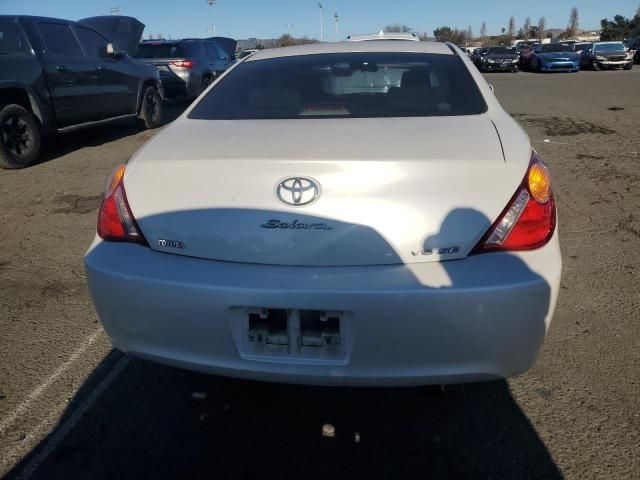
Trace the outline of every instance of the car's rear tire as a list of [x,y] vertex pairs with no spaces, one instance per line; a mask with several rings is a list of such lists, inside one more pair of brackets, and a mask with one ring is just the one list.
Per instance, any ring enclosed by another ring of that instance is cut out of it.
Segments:
[[150,86],[145,89],[142,100],[140,111],[140,118],[144,124],[145,127],[149,129],[159,127],[162,123],[162,114],[163,110],[162,103],[162,99],[156,88],[152,86]]
[[17,169],[26,167],[30,165],[37,159],[40,152],[42,136],[39,122],[35,116],[22,106],[14,104],[10,104],[3,107],[0,111],[0,167],[4,169]]
[[630,62],[630,63],[624,66],[624,70],[632,70],[633,66],[633,62]]

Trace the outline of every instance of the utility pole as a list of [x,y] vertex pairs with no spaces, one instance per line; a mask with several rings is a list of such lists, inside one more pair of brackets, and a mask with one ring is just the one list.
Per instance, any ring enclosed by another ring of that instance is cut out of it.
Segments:
[[320,42],[323,42],[323,4],[322,2],[318,2],[318,6],[320,10]]
[[335,41],[338,42],[339,40],[338,32],[338,28],[339,16],[337,12],[335,14],[334,12],[335,26]]
[[207,0],[208,5],[211,7],[211,22],[209,26],[208,31],[211,35],[215,34],[214,12],[213,6],[214,7],[215,5],[217,0]]

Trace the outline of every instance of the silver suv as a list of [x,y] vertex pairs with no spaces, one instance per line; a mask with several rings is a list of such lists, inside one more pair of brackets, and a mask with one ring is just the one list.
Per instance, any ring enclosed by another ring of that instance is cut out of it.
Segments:
[[207,88],[217,76],[226,70],[233,62],[233,51],[229,52],[219,42],[209,39],[185,39],[181,40],[151,40],[143,41],[139,46],[136,58],[140,61],[155,65],[159,72],[166,96],[171,98],[182,97],[194,98]]

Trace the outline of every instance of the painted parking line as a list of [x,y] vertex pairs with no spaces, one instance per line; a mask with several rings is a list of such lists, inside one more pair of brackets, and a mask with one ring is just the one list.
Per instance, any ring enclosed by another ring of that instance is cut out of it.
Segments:
[[[58,426],[55,432],[38,453],[23,469],[17,477],[18,480],[25,480],[29,478],[37,471],[40,466],[56,449],[64,439],[69,432],[73,429],[83,416],[126,367],[130,361],[129,357],[122,357],[116,364],[112,370],[104,377],[96,387],[85,399],[82,403],[71,415],[66,421]],[[52,425],[62,411],[57,411],[39,425],[33,429],[26,437],[39,438],[47,431],[51,429]]]
[[78,348],[73,352],[71,356],[29,393],[25,399],[10,413],[0,421],[0,434],[4,434],[21,416],[28,412],[32,404],[47,391],[56,380],[63,374],[72,367],[79,357],[97,341],[103,332],[102,328],[98,328],[84,340]]

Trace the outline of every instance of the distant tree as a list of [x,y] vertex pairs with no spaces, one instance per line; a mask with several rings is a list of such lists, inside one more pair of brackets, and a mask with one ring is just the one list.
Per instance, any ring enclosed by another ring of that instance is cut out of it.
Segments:
[[413,29],[407,25],[401,24],[395,23],[397,24],[390,24],[384,27],[384,31],[390,33],[408,33],[412,32]]
[[502,34],[504,35],[506,30],[505,26],[504,28],[503,26],[501,29]]
[[313,39],[309,39],[308,37],[296,38],[287,32],[275,40],[275,46],[280,47],[285,47],[297,45],[301,45],[313,43],[317,43],[317,40]]
[[630,20],[621,15],[616,15],[613,21],[606,19],[601,20],[601,41],[607,41],[622,40],[628,37],[640,34],[640,16],[636,15],[633,20]]
[[486,41],[484,45],[485,46],[505,46],[507,42],[507,40],[506,35],[498,35],[496,36],[489,36]]
[[507,32],[507,38],[509,43],[512,41],[515,36],[515,28],[516,30],[515,23],[515,19],[512,15],[509,20]]
[[578,9],[574,6],[571,11],[569,23],[567,27],[567,37],[572,38],[576,36],[578,31],[579,22]]
[[266,47],[262,44],[258,44],[254,47],[258,50],[266,49],[264,48]]
[[286,33],[279,37],[276,41],[276,45],[279,47],[284,47],[291,46],[295,45],[295,41],[291,34]]
[[433,32],[435,37],[437,41],[446,42],[451,42],[458,45],[464,43],[465,39],[465,32],[461,31],[456,28],[452,29],[451,27],[447,26],[443,26],[438,28]]
[[527,17],[522,28],[522,33],[521,38],[525,39],[523,40],[527,40],[530,38],[531,34],[531,21],[530,17]]
[[638,11],[630,23],[630,31],[629,36],[632,37],[640,37],[640,9],[639,7]]
[[481,26],[480,33],[480,40],[482,43],[483,45],[486,41],[487,37],[487,31],[486,22],[483,21]]
[[469,43],[473,41],[473,31],[471,26],[468,26],[468,27],[465,34],[466,38],[466,42]]
[[544,34],[546,27],[546,20],[544,16],[542,16],[538,21],[537,29],[538,39],[541,43],[543,39],[544,38]]

